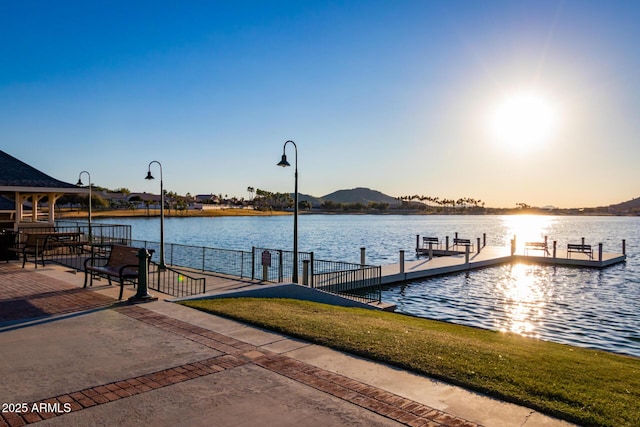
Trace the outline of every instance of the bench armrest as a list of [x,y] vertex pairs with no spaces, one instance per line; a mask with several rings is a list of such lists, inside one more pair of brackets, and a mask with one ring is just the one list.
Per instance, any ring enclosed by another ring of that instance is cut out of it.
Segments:
[[85,260],[84,262],[85,272],[87,268],[87,265],[91,262],[99,261],[101,265],[99,266],[104,266],[108,262],[108,258],[106,257],[90,257],[86,259]]
[[119,275],[122,276],[124,271],[128,268],[136,268],[136,269],[140,266],[137,264],[127,264],[129,265],[124,265],[120,267],[119,271]]

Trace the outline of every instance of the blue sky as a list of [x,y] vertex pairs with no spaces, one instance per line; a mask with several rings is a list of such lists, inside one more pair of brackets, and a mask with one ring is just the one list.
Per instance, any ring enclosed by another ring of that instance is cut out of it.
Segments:
[[[415,194],[448,198],[471,197],[482,199],[488,206],[511,207],[520,202],[541,206],[584,207],[611,204],[640,196],[640,119],[640,48],[640,3],[632,1],[310,1],[27,1],[0,1],[0,149],[63,181],[75,183],[81,170],[88,170],[95,185],[158,193],[160,183],[143,180],[150,160],[162,162],[165,189],[183,194],[215,193],[248,198],[247,186],[278,192],[293,192],[293,169],[276,168],[285,140],[294,140],[298,146],[299,192],[320,196],[342,189],[364,186],[395,196]],[[542,99],[553,119],[553,128],[537,139],[528,138],[543,126],[538,112],[527,113],[527,124],[509,115],[500,126],[510,126],[509,138],[489,130],[490,117],[506,99],[525,90]],[[293,165],[293,146],[287,146],[287,153]]]

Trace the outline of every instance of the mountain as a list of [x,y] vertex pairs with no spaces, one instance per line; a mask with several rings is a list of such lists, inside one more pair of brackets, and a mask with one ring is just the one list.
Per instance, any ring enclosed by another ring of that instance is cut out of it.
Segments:
[[640,211],[640,197],[639,197],[628,201],[613,205],[610,205],[609,208],[618,211],[633,211],[637,212]]
[[[322,198],[320,198],[313,196],[305,194],[300,193],[299,192],[298,197],[299,202],[306,201],[308,201],[313,206],[320,206],[323,202]],[[291,197],[293,198],[295,194],[291,193]]]
[[396,205],[400,203],[398,200],[393,197],[384,194],[378,191],[367,188],[358,187],[353,189],[345,190],[339,190],[321,197],[322,201],[331,201],[337,203],[361,203],[366,205],[371,202],[378,203],[388,203],[391,205]]

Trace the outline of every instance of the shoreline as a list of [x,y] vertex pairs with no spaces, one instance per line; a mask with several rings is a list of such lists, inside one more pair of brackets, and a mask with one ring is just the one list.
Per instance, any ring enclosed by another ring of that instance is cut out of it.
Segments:
[[[620,214],[601,212],[549,212],[536,210],[516,211],[504,209],[481,212],[418,212],[410,210],[388,211],[337,211],[333,210],[313,211],[303,210],[298,213],[302,215],[401,215],[405,216],[462,215],[478,216],[491,215],[523,215],[578,216],[617,216],[626,217],[639,215],[629,214]],[[267,211],[236,208],[225,208],[221,209],[174,211],[165,210],[165,218],[217,217],[244,216],[274,216],[293,215],[293,211],[283,211],[271,210]],[[159,209],[153,209],[123,210],[113,209],[111,210],[100,210],[92,212],[92,218],[152,218],[161,216]],[[57,219],[86,219],[88,215],[87,210],[57,210]]]
[[[215,217],[230,216],[273,216],[288,215],[292,214],[291,212],[279,211],[260,211],[244,209],[228,208],[230,209],[200,210],[172,211],[169,213],[166,209],[165,214],[165,218]],[[92,212],[92,218],[149,218],[161,216],[159,209],[150,209],[149,211],[145,210],[102,210]],[[89,213],[83,210],[63,211],[58,210],[58,219],[86,219]]]

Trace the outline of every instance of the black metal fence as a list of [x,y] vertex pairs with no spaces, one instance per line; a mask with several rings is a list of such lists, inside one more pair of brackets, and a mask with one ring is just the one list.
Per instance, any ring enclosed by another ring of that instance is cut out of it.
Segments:
[[[224,274],[243,278],[248,277],[252,277],[251,252],[205,247],[199,247],[172,243],[164,245],[164,258],[165,264],[193,269],[205,272],[210,272]],[[141,247],[154,250],[152,261],[158,263],[160,260],[160,243],[140,240],[133,240],[131,244],[137,247]]]
[[[293,281],[295,268],[297,268],[298,283],[328,292],[350,297],[364,302],[381,302],[381,267],[314,259],[314,252],[298,252],[298,263],[294,268],[293,251],[252,247],[251,251],[234,250],[184,245],[171,243],[165,245],[163,253],[165,264],[171,267],[183,267],[198,271],[223,274],[243,278],[280,283]],[[59,222],[54,226],[28,227],[18,230],[18,241],[24,241],[24,236],[30,233],[39,233],[46,237],[45,255],[48,260],[80,270],[84,268],[84,260],[98,252],[107,253],[111,245],[118,244],[134,246],[153,250],[152,262],[158,264],[160,259],[160,243],[148,241],[131,239],[131,225],[73,223],[69,222]],[[176,296],[186,296],[205,292],[205,279],[194,279],[179,271],[169,268],[150,278],[150,288]]]
[[381,267],[322,260],[315,260],[313,266],[311,286],[317,289],[336,294],[350,297],[365,302],[381,302]]
[[193,295],[201,294],[206,292],[206,278],[195,278],[190,276],[184,272],[168,267],[160,270],[157,263],[151,263],[148,285],[149,289],[156,290],[163,293],[177,297],[181,297]]
[[[294,273],[294,262],[293,251],[287,251],[279,249],[275,249],[259,248],[253,247],[251,253],[252,279],[275,282],[293,282]],[[298,252],[297,269],[298,282],[303,284],[305,261],[313,262],[313,252]]]
[[81,271],[84,267],[84,260],[97,252],[106,251],[114,244],[131,245],[131,226],[127,225],[94,224],[90,225],[86,223],[68,223],[58,224],[57,222],[55,226],[47,225],[33,225],[20,227],[15,236],[17,245],[25,244],[28,235],[38,235],[38,250],[44,252],[37,257],[43,255],[46,260],[67,266]]

